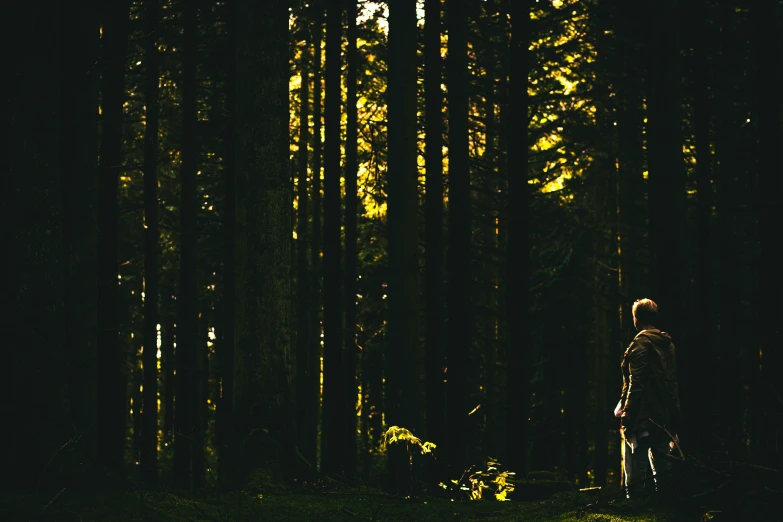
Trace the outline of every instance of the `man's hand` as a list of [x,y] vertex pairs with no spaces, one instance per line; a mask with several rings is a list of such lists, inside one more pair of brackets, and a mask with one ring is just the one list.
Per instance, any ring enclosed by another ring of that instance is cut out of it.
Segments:
[[675,434],[674,440],[670,441],[669,444],[670,450],[674,451],[675,446],[679,444],[679,439],[678,434]]
[[614,416],[619,418],[620,417],[622,416],[623,412],[622,405],[622,401],[619,401],[614,411]]

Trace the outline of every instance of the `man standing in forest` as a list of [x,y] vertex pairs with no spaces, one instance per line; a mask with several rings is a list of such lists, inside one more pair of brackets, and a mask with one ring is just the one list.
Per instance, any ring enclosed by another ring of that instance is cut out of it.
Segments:
[[667,497],[672,494],[672,463],[668,455],[678,444],[677,436],[680,412],[674,343],[668,333],[660,331],[656,326],[658,319],[658,308],[656,302],[645,298],[635,302],[632,308],[634,327],[639,331],[624,353],[621,365],[624,381],[620,400],[614,414],[620,418],[624,444],[624,468],[626,495],[629,499],[644,488],[647,481],[648,461],[654,478],[656,492]]

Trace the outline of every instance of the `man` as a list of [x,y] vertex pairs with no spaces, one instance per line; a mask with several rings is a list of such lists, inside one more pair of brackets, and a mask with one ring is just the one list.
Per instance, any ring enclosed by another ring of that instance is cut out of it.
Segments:
[[656,302],[645,298],[635,302],[632,308],[634,327],[639,331],[624,353],[621,365],[624,381],[620,400],[614,414],[620,418],[625,447],[624,468],[626,495],[630,499],[646,487],[648,461],[653,475],[656,492],[661,493],[670,491],[672,463],[668,455],[678,443],[677,435],[680,417],[680,408],[676,370],[675,347],[669,335],[656,327],[658,320],[658,308]]

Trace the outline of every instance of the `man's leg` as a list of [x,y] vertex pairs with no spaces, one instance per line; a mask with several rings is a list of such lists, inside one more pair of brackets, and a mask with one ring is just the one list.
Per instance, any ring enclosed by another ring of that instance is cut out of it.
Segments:
[[668,497],[672,495],[673,491],[673,468],[671,459],[668,457],[670,449],[668,439],[661,437],[657,437],[650,445],[648,452],[649,460],[655,484],[655,491],[661,495]]
[[626,498],[638,497],[645,490],[648,474],[648,454],[649,446],[648,441],[649,437],[641,437],[637,439],[637,447],[633,449],[628,441],[624,439],[625,449],[625,457],[623,462],[624,468]]

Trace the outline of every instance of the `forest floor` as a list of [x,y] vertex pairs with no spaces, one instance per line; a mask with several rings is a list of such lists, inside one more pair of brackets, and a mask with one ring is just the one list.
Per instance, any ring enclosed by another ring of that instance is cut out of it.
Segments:
[[657,522],[704,521],[712,519],[712,515],[656,506],[652,500],[640,501],[608,500],[578,492],[559,492],[545,500],[500,502],[492,501],[452,501],[435,498],[405,499],[370,490],[307,494],[281,491],[262,493],[211,494],[196,498],[188,498],[161,491],[137,491],[89,493],[63,491],[56,495],[29,495],[0,493],[0,521],[39,521],[86,522],[90,521],[143,522],[227,522],[232,521],[295,522],[348,521],[447,521],[451,522],[474,521],[502,522],[522,520],[529,521],[596,521],[613,522],[634,521]]

